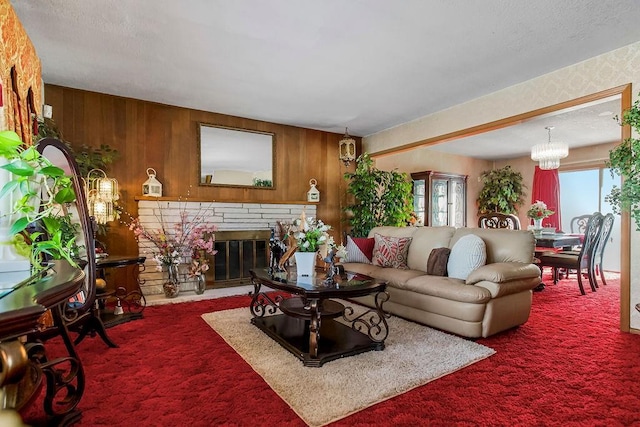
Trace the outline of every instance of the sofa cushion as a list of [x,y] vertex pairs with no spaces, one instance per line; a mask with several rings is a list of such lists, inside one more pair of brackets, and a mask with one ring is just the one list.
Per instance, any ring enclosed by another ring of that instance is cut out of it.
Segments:
[[449,277],[443,277],[423,275],[407,280],[400,289],[415,292],[419,294],[429,295],[455,301],[477,304],[482,304],[488,302],[491,298],[491,294],[489,290],[483,287],[466,285],[462,280]]
[[402,269],[408,269],[407,262],[407,255],[412,239],[411,237],[398,237],[384,236],[376,233],[374,236],[375,242],[373,252],[373,264],[382,267],[388,267]]
[[451,250],[448,248],[445,247],[441,248],[434,248],[431,252],[428,259],[427,264],[427,274],[437,276],[447,276],[447,266],[449,257]]
[[376,266],[372,264],[350,263],[344,263],[343,266],[345,271],[355,273],[363,274],[385,282],[390,286],[395,287],[402,287],[409,280],[416,277],[424,275],[424,272],[417,270],[404,270],[387,268]]
[[371,238],[362,238],[347,236],[347,242],[346,246],[347,256],[347,261],[354,263],[365,263],[369,264],[372,262],[374,243],[375,245],[375,239]]
[[472,234],[461,237],[452,247],[447,266],[447,269],[449,277],[465,280],[469,275],[473,271],[486,263],[486,249],[484,241],[479,237]]
[[409,251],[407,263],[410,269],[417,269],[426,272],[427,262],[428,256],[434,248],[445,247],[451,248],[450,241],[455,231],[454,227],[443,226],[441,227],[406,227],[416,229],[411,237],[413,238]]

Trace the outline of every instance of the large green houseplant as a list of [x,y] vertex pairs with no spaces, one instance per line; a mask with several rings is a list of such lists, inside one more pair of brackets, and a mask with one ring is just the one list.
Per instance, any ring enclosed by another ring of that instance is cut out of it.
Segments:
[[350,214],[351,235],[359,237],[366,236],[373,227],[386,225],[393,226],[402,226],[407,224],[411,217],[413,202],[412,185],[408,178],[407,174],[394,171],[383,171],[373,167],[373,161],[367,153],[363,153],[356,161],[356,170],[352,173],[348,172],[344,174],[344,178],[349,181],[347,192],[355,196],[355,203],[345,208]]
[[480,179],[483,185],[477,197],[478,211],[479,215],[484,213],[497,212],[508,214],[516,214],[518,209],[524,202],[524,191],[526,187],[523,183],[523,178],[520,172],[513,169],[508,165],[502,168],[485,171],[481,172]]
[[[628,211],[636,224],[636,229],[640,232],[640,140],[636,137],[632,136],[627,138],[619,145],[610,151],[607,165],[611,170],[612,176],[616,174],[622,177],[621,187],[613,186],[610,194],[605,197],[605,201],[611,204],[614,213],[619,214],[623,211]],[[640,100],[636,100],[630,109],[626,110],[622,115],[622,119],[616,118],[620,125],[630,125],[636,135],[640,134]]]

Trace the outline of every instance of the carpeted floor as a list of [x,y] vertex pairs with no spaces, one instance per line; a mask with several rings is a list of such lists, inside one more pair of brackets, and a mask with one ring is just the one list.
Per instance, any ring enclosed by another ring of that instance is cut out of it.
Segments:
[[[497,350],[496,354],[475,364],[335,422],[331,426],[594,426],[623,426],[640,425],[640,411],[637,404],[640,393],[640,336],[619,332],[619,282],[612,276],[607,287],[580,297],[575,280],[565,280],[534,295],[531,319],[523,326],[477,342]],[[121,346],[110,350],[97,338],[85,339],[78,348],[87,376],[86,393],[79,406],[84,414],[80,426],[237,426],[261,425],[301,427],[306,424],[222,338],[203,325],[201,314],[248,306],[250,298],[242,296],[189,303],[149,307],[144,311],[145,318],[109,329],[110,337]],[[24,420],[38,426],[42,410],[37,401]],[[50,354],[60,353],[59,341],[47,343]]]
[[[383,351],[373,351],[329,362],[320,368],[306,367],[294,356],[250,323],[251,316],[247,307],[204,314],[203,319],[234,348],[288,405],[310,426],[321,426],[439,378],[492,355],[495,351],[485,346],[395,317],[388,319],[390,334],[385,343],[386,347]],[[365,311],[356,306],[356,315]]]

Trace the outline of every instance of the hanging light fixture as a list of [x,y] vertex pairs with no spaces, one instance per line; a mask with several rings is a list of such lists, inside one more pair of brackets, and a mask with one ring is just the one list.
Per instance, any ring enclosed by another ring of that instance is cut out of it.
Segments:
[[108,178],[105,172],[100,169],[92,169],[88,174],[85,181],[87,200],[89,215],[94,217],[98,224],[105,224],[116,219],[116,216],[114,207],[116,202],[119,198],[118,183],[116,179]]
[[356,157],[356,143],[354,139],[348,134],[348,128],[345,128],[345,134],[339,143],[339,157],[341,161],[346,165],[344,166],[349,166],[350,162],[354,161]]
[[539,162],[540,169],[547,170],[555,169],[559,168],[560,163],[560,159],[564,158],[568,156],[568,146],[564,143],[559,142],[551,143],[551,130],[555,128],[553,126],[549,126],[544,128],[548,130],[548,142],[546,143],[535,145],[531,150],[531,159]]

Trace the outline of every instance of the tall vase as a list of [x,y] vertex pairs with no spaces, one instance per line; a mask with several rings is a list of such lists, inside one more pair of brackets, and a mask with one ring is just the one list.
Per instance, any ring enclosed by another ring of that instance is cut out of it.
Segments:
[[295,252],[294,256],[296,261],[297,276],[302,277],[313,278],[315,271],[315,262],[318,255],[314,252]]
[[174,298],[178,296],[180,291],[180,286],[179,275],[178,264],[168,264],[167,267],[168,279],[163,285],[163,289],[164,293],[167,298]]
[[542,223],[543,219],[541,218],[539,219],[533,219],[533,231],[535,235],[538,235],[542,233],[542,228],[543,230]]
[[204,273],[200,274],[195,276],[196,280],[194,290],[196,294],[200,295],[204,293],[206,289],[206,281]]

